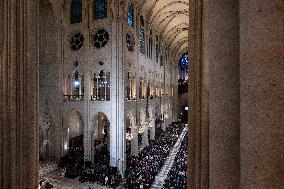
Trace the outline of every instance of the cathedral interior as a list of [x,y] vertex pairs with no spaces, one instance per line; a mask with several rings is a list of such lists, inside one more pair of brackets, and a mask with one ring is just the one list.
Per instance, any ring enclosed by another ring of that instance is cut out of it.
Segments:
[[1,127],[0,144],[0,189],[36,189],[40,188],[73,189],[102,189],[107,188],[150,189],[281,189],[284,185],[284,42],[284,1],[278,0],[130,0],[0,0],[0,123]]

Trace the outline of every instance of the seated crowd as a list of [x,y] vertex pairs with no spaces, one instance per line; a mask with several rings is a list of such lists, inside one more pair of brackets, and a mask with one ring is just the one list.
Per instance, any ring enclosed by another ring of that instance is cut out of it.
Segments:
[[115,188],[119,185],[123,177],[118,173],[117,168],[109,166],[109,153],[106,145],[102,143],[97,146],[95,150],[95,154],[94,165],[90,162],[85,162],[84,164],[83,149],[81,148],[73,148],[69,150],[69,153],[62,158],[59,163],[59,167],[63,168],[63,173],[65,177],[70,178],[75,178],[79,176],[79,181],[82,182],[87,182],[87,181],[100,183],[98,184]]
[[146,189],[150,188],[156,176],[163,166],[166,159],[169,154],[171,149],[176,142],[183,129],[184,125],[176,123],[174,123],[168,127],[167,127],[166,131],[162,132],[160,136],[155,140],[151,140],[148,146],[141,150],[138,156],[139,157],[131,156],[127,158],[127,168],[125,172],[125,188],[132,189],[139,189],[141,188]]
[[[58,166],[63,169],[63,175],[68,178],[75,178],[79,176],[79,182],[96,182],[101,185],[113,188],[117,188],[121,185],[128,189],[149,189],[155,179],[155,177],[159,172],[164,164],[173,146],[174,146],[184,127],[184,124],[180,123],[173,123],[166,128],[166,131],[160,131],[159,136],[157,139],[149,141],[149,145],[139,152],[138,157],[134,156],[128,156],[127,158],[124,182],[116,167],[109,166],[109,153],[106,145],[102,142],[95,150],[95,154],[94,165],[90,162],[84,162],[84,157],[83,148],[75,145],[77,147],[70,148],[68,154],[61,158]],[[164,188],[174,188],[181,189],[186,187],[186,149],[187,142],[184,140],[178,155],[177,154],[176,162],[168,176]],[[39,183],[42,185],[47,183]],[[51,184],[49,188],[53,188]]]
[[63,169],[66,177],[69,178],[75,178],[79,176],[82,170],[82,168],[84,164],[84,153],[83,148],[77,147],[75,148],[70,148],[69,152],[64,156],[60,159],[58,166],[59,167]]
[[85,182],[87,181],[92,182],[96,182],[101,185],[103,186],[107,186],[113,188],[117,188],[121,182],[122,181],[122,177],[121,174],[119,174],[116,167],[112,167],[104,164],[97,163],[93,166],[87,166],[87,168],[83,170],[82,174],[79,179],[80,182]]
[[164,184],[163,189],[186,189],[187,187],[187,163],[186,161],[187,157],[188,135],[186,135],[184,139],[181,143],[181,146],[178,153],[177,154],[173,165],[169,173],[168,174]]

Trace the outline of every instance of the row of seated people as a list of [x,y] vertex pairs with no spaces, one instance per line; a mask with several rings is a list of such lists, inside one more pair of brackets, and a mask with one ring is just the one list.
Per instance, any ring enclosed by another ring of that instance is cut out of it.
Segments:
[[62,158],[59,163],[59,167],[63,168],[64,176],[68,178],[75,178],[79,176],[79,182],[85,182],[89,181],[92,182],[96,182],[104,186],[110,186],[113,188],[117,187],[121,181],[122,177],[117,171],[117,169],[109,166],[109,152],[106,145],[102,143],[96,147],[95,152],[95,157],[93,166],[90,161],[84,163],[84,159],[83,148],[78,147],[74,148],[70,148],[68,153]]
[[122,178],[121,174],[119,174],[116,167],[112,167],[104,164],[96,163],[96,164],[89,166],[86,167],[82,172],[82,174],[79,179],[80,182],[88,182],[86,181],[92,182],[96,182],[101,185],[103,186],[107,186],[113,188],[117,188],[120,184],[122,180]]
[[41,180],[40,179],[38,188],[41,189],[50,189],[54,188],[52,183],[48,180]]
[[187,160],[188,139],[188,136],[187,133],[184,139],[181,143],[181,146],[175,158],[174,163],[169,173],[168,174],[164,184],[163,189],[186,189],[187,187],[187,163],[186,158]]
[[70,148],[67,154],[61,158],[58,164],[58,167],[62,168],[64,171],[64,176],[68,178],[75,178],[79,176],[82,170],[82,168],[84,164],[84,151],[82,147],[77,147],[75,148]]
[[122,180],[122,176],[118,172],[117,168],[109,166],[110,162],[109,157],[109,152],[107,148],[107,146],[102,143],[96,147],[95,154],[94,164],[91,164],[91,162],[86,163],[85,167],[82,171],[82,173],[79,179],[80,182],[88,182],[86,181],[92,182],[96,182],[101,185],[103,186],[107,186],[113,188],[114,188],[118,187]]
[[150,188],[156,176],[159,172],[164,164],[166,159],[168,156],[172,148],[176,142],[184,127],[184,124],[178,123],[173,123],[167,127],[165,131],[160,134],[160,137],[155,140],[151,140],[148,145],[144,149],[140,151],[138,157],[132,156],[127,157],[127,168],[125,172],[125,188],[132,189],[142,189],[140,188],[146,189]]

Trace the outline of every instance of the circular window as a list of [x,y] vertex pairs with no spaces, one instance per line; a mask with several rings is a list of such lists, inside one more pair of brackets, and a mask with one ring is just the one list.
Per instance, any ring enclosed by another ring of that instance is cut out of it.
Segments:
[[74,34],[71,38],[71,43],[70,41],[71,45],[71,49],[74,51],[77,51],[78,50],[82,47],[84,42],[84,38],[82,34],[81,33],[78,33]]
[[98,32],[94,35],[92,39],[94,47],[98,48],[102,48],[103,47],[108,43],[109,39],[109,35],[107,31],[103,29],[102,29],[98,31],[96,31]]
[[128,32],[128,34],[126,36],[127,47],[130,52],[133,52],[134,50],[135,42],[133,34],[130,32]]

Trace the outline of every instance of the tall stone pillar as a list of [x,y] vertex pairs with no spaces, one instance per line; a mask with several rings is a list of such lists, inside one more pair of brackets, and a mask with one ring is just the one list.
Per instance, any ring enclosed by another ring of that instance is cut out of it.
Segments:
[[208,107],[208,83],[209,77],[205,70],[208,69],[208,60],[206,60],[207,64],[206,66],[202,65],[206,58],[205,49],[206,48],[202,46],[207,44],[209,42],[203,43],[203,34],[202,28],[207,26],[202,26],[203,20],[203,5],[202,1],[189,0],[189,50],[190,62],[188,83],[189,87],[188,92],[189,99],[188,133],[189,138],[188,147],[188,185],[189,188],[209,188],[209,159],[208,132],[209,128]]
[[115,1],[113,7],[114,13],[114,17],[112,23],[112,37],[111,64],[111,103],[110,138],[110,165],[118,168],[121,173],[123,173],[125,168],[126,161],[125,160],[125,138],[126,134],[125,123],[125,111],[124,106],[125,100],[125,96],[124,89],[125,91],[124,80],[125,79],[124,72],[124,63],[125,51],[124,32],[125,19],[124,15],[120,11],[124,10],[119,3],[120,2]]
[[1,157],[0,166],[0,189],[10,189],[29,188],[33,189],[38,187],[38,10],[38,0],[24,0],[20,1],[14,0],[2,0],[0,4],[3,16],[0,19],[4,19],[4,25],[0,26],[3,30],[1,39],[3,48],[0,47],[0,55],[2,51],[4,56],[1,56],[0,73],[0,127],[1,125],[0,146]]
[[[86,92],[84,102],[86,104],[86,108],[84,111],[85,113],[83,117],[83,124],[84,128],[83,133],[84,154],[84,160],[87,161],[93,161],[93,157],[92,156],[94,155],[93,150],[94,150],[93,145],[95,144],[92,144],[93,134],[92,121],[90,116],[89,115],[90,110],[89,103],[90,102],[87,102],[86,96],[89,97],[86,95],[87,94]],[[85,92],[89,90],[87,88]]]
[[188,184],[190,188],[239,188],[240,169],[239,162],[240,151],[239,146],[239,126],[240,122],[239,117],[239,43],[238,0],[226,0],[214,2],[207,0],[202,1],[190,1],[189,44],[189,54],[191,58],[190,62],[189,75],[189,135],[188,176],[189,174]]
[[139,151],[138,146],[138,129],[137,131],[138,126],[133,126],[132,129],[131,133],[132,131],[133,140],[131,142],[131,154],[135,156],[137,156]]
[[144,127],[144,133],[142,135],[142,148],[146,147],[149,143],[148,138],[148,131],[149,127],[148,129],[148,123],[146,122],[142,123],[141,122],[143,129]]
[[205,27],[208,32],[209,36],[207,40],[207,49],[209,65],[209,81],[209,137],[209,187],[212,188],[224,189],[231,188],[239,188],[240,168],[239,155],[240,151],[239,147],[240,137],[239,125],[240,121],[239,114],[239,105],[240,101],[239,94],[239,19],[239,0],[224,0],[222,1],[208,1],[205,5],[207,11],[205,16],[209,17],[205,20],[209,23],[204,23]]
[[155,120],[156,119],[152,118],[150,119],[150,123],[152,127],[150,129],[151,133],[150,131],[150,138],[151,140],[155,139]]
[[240,145],[241,149],[241,188],[246,189],[255,188],[259,189],[276,188],[274,189],[283,188],[284,184],[284,180],[283,176],[284,170],[284,126],[283,128],[284,119],[283,115],[284,109],[284,101],[283,97],[284,85],[284,36],[283,32],[284,12],[284,2],[277,0],[268,1],[264,0],[253,1],[240,0],[240,94],[241,102],[240,107],[241,129],[241,141]]

